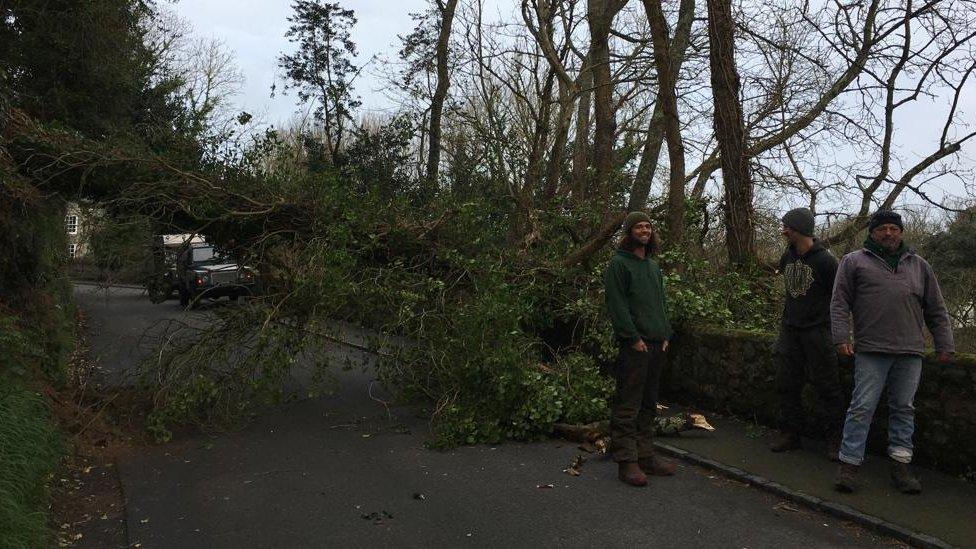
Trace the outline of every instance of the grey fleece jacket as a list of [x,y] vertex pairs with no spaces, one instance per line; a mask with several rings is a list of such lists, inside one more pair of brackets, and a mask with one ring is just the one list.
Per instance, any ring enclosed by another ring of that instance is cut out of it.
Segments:
[[849,342],[850,317],[853,313],[855,351],[923,355],[924,351],[923,325],[927,325],[932,334],[937,352],[955,352],[949,318],[937,280],[930,264],[910,250],[903,254],[894,270],[880,257],[866,248],[845,255],[839,265],[834,285],[830,308],[832,337],[835,345]]

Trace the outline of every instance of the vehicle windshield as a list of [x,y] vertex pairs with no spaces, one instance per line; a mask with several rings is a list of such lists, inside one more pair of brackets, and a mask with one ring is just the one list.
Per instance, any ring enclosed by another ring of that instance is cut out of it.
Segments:
[[169,265],[173,265],[177,261],[178,257],[178,250],[174,249],[167,248],[163,250],[163,255],[165,263]]
[[226,255],[212,246],[202,246],[198,247],[194,247],[190,250],[191,254],[191,260],[193,264],[210,264],[228,261]]

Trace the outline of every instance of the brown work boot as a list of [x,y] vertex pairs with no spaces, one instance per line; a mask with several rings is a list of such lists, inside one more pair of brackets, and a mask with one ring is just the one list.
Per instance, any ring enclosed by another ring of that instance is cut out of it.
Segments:
[[620,462],[618,465],[618,478],[623,482],[629,485],[637,487],[643,487],[647,485],[647,477],[636,462]]
[[905,494],[918,494],[922,491],[920,480],[911,471],[908,465],[904,463],[893,461],[892,463],[891,476],[894,486],[901,492]]
[[659,476],[673,476],[676,470],[676,466],[673,462],[664,459],[656,455],[652,455],[647,457],[639,459],[638,463],[642,471],[648,475]]
[[800,449],[802,445],[800,436],[794,432],[782,432],[778,438],[770,445],[770,451],[777,453],[793,450]]
[[834,487],[836,491],[844,493],[851,493],[855,491],[857,487],[856,478],[858,470],[858,466],[846,463],[841,463],[834,483]]

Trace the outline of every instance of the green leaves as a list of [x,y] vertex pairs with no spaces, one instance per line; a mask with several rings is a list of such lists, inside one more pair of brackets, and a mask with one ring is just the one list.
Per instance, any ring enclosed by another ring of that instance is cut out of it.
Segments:
[[286,89],[295,88],[301,101],[317,103],[313,114],[322,123],[325,136],[323,164],[333,167],[353,111],[360,105],[360,101],[352,96],[352,83],[357,70],[350,60],[358,54],[356,48],[350,37],[350,30],[356,23],[354,11],[342,8],[338,3],[325,2],[321,0],[296,0],[292,6],[294,13],[288,19],[291,24],[284,36],[298,46],[294,54],[284,54],[279,57],[279,66],[286,76]]
[[673,324],[707,324],[745,329],[767,329],[775,326],[780,316],[782,298],[775,290],[773,280],[758,273],[751,276],[735,271],[723,271],[704,259],[692,257],[683,252],[673,250],[661,255],[663,264],[681,264],[685,266],[682,273],[665,271],[665,284],[668,294],[668,303]]

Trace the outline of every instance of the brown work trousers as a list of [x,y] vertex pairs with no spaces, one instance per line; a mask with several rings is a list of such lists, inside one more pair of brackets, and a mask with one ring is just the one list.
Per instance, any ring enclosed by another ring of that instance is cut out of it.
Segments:
[[661,374],[665,354],[661,349],[662,342],[646,342],[648,347],[647,352],[638,352],[626,345],[622,345],[615,368],[616,389],[612,404],[610,428],[611,440],[610,452],[615,462],[635,462],[641,459],[650,457],[654,454],[653,441],[654,426]]

